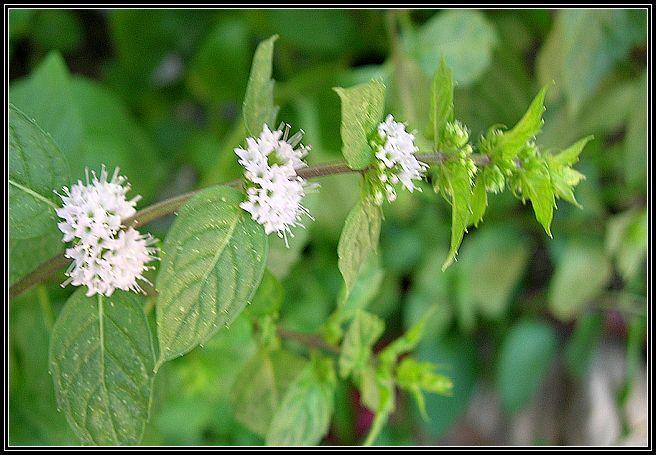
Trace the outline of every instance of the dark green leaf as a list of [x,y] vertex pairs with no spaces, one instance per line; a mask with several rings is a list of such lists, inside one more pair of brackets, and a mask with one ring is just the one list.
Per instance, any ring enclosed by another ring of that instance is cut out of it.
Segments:
[[142,299],[134,294],[117,290],[111,297],[98,296],[86,297],[82,288],[71,296],[62,310],[53,329],[50,353],[50,368],[54,381],[58,404],[63,411],[71,427],[83,443],[103,445],[136,444],[140,441],[149,413],[153,376],[154,353],[150,330],[142,306]]
[[268,242],[262,226],[256,223],[239,205],[243,197],[239,191],[226,187],[218,186],[203,191],[186,203],[180,210],[177,218],[167,236],[162,251],[162,264],[157,280],[157,287],[160,292],[156,308],[160,356],[158,367],[164,362],[187,352],[205,342],[221,328],[230,324],[241,312],[254,295],[265,269]]
[[538,390],[551,366],[557,350],[557,340],[555,330],[545,323],[527,320],[522,320],[513,327],[502,344],[497,369],[497,384],[503,406],[508,412],[515,412],[522,408]]
[[69,184],[69,170],[67,162],[50,136],[24,114],[10,104],[9,135],[9,198],[10,204],[9,217],[11,239],[33,239],[37,241],[43,237],[52,237],[52,233],[57,231],[57,216],[54,210],[62,203],[54,191],[61,191],[62,187]]

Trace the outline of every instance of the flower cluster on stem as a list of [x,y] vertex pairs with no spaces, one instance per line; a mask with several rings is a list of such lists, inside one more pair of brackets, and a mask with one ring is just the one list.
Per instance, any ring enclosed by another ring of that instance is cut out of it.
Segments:
[[406,131],[406,125],[395,121],[392,115],[388,115],[385,121],[379,124],[374,137],[370,140],[370,144],[374,150],[376,159],[372,170],[367,173],[367,181],[371,188],[371,193],[377,205],[381,205],[385,199],[389,202],[396,200],[398,187],[402,187],[411,192],[422,190],[415,185],[415,181],[421,180],[425,175],[428,165],[417,160],[416,155],[418,148],[415,144],[415,134]]
[[274,232],[288,244],[288,236],[293,237],[292,228],[298,226],[304,227],[302,223],[302,216],[312,218],[307,209],[300,203],[308,191],[318,185],[309,183],[297,174],[297,169],[307,166],[304,160],[311,148],[300,143],[303,134],[301,130],[289,138],[290,126],[282,124],[279,129],[272,131],[266,124],[258,138],[246,138],[246,148],[236,148],[235,152],[239,158],[238,162],[244,167],[246,199],[241,205],[244,210],[250,213],[253,219],[264,227],[266,233],[270,234]]
[[122,220],[134,216],[139,195],[129,200],[125,196],[130,188],[124,177],[119,175],[119,168],[115,169],[111,179],[103,165],[99,176],[93,171],[90,178],[87,170],[86,183],[79,181],[69,188],[64,187],[61,197],[63,206],[55,211],[62,221],[58,223],[64,242],[72,242],[72,246],[66,249],[65,256],[73,260],[66,273],[68,279],[61,285],[87,286],[87,297],[97,294],[109,296],[117,289],[139,292],[144,292],[137,281],[147,281],[142,274],[149,268],[146,264],[154,259],[157,249],[151,245],[156,241],[149,235],[143,235],[133,228],[123,229]]

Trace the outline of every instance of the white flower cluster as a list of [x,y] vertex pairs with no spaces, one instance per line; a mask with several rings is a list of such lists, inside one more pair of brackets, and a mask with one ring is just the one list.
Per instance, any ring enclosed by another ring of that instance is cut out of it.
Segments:
[[235,148],[235,152],[239,158],[239,162],[245,169],[247,199],[240,206],[251,214],[252,218],[263,226],[267,234],[274,232],[288,244],[287,234],[293,237],[291,228],[297,226],[305,227],[301,224],[302,215],[306,215],[313,220],[308,211],[300,202],[308,190],[316,187],[316,184],[308,184],[302,177],[298,176],[296,170],[307,165],[303,160],[311,148],[300,144],[303,132],[298,132],[289,138],[290,125],[280,126],[278,130],[272,131],[266,125],[258,138],[247,138],[247,148]]
[[426,164],[418,161],[415,155],[418,149],[414,142],[415,138],[414,134],[407,132],[405,124],[394,121],[393,115],[388,115],[385,121],[378,125],[377,134],[371,142],[377,161],[374,167],[374,175],[370,182],[373,187],[374,200],[380,206],[385,198],[391,203],[397,198],[396,185],[400,182],[404,188],[412,193],[415,189],[421,192],[421,188],[416,187],[413,180],[421,180],[428,168]]
[[103,167],[99,177],[93,171],[91,182],[87,171],[86,184],[79,181],[69,189],[65,187],[61,196],[64,205],[55,211],[63,221],[58,224],[59,229],[64,233],[63,242],[73,241],[73,246],[65,251],[65,256],[74,260],[66,273],[69,278],[61,285],[87,286],[87,296],[98,294],[109,296],[117,289],[143,292],[137,280],[147,281],[142,274],[149,268],[145,265],[153,259],[157,249],[151,246],[156,240],[149,235],[142,235],[132,227],[121,231],[121,221],[135,214],[135,206],[140,196],[127,201],[126,194],[130,188],[123,176],[118,175],[118,167],[109,181],[107,170]]

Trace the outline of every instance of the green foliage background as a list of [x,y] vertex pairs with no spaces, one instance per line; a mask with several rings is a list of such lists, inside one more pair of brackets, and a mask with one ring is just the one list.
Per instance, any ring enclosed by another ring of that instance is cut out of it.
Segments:
[[[124,10],[106,11],[12,10],[10,14],[10,100],[47,131],[68,159],[73,179],[82,178],[85,166],[119,165],[146,204],[198,187],[230,180],[241,175],[232,149],[246,137],[240,111],[256,43],[278,33],[273,68],[278,118],[306,131],[305,142],[313,145],[308,161],[313,164],[341,158],[339,97],[331,87],[348,87],[378,76],[388,85],[387,111],[404,113],[413,128],[428,94],[398,82],[429,79],[443,57],[454,73],[456,111],[477,139],[491,124],[515,125],[541,86],[549,84],[544,129],[537,141],[544,149],[566,147],[579,138],[593,134],[578,166],[587,179],[575,191],[582,209],[560,203],[548,238],[530,210],[507,193],[492,196],[483,224],[466,234],[456,263],[442,273],[441,266],[448,253],[451,217],[449,204],[433,193],[402,194],[394,204],[385,206],[378,255],[354,284],[349,299],[359,299],[387,323],[382,343],[395,339],[435,303],[438,308],[419,350],[419,359],[437,362],[454,382],[452,397],[426,396],[427,421],[409,399],[401,399],[378,444],[439,443],[463,415],[478,384],[491,384],[497,392],[503,412],[513,416],[537,395],[548,371],[560,363],[572,381],[582,378],[596,346],[608,339],[626,338],[630,358],[641,359],[645,334],[647,225],[646,202],[647,126],[646,13],[638,10],[467,10],[398,12],[400,35],[390,40],[387,12],[368,10]],[[151,415],[143,444],[260,444],[264,441],[249,429],[266,411],[235,406],[233,385],[257,352],[251,326],[241,317],[201,347],[170,363],[156,378]],[[339,233],[359,193],[357,178],[348,175],[325,178],[307,203],[316,219],[295,237],[289,250],[272,236],[268,268],[280,281],[281,326],[301,332],[317,332],[336,306],[342,285],[337,256]],[[48,344],[53,322],[72,290],[58,288],[61,275],[12,301],[10,309],[10,442],[16,444],[77,443],[56,403],[48,366]],[[360,443],[371,419],[352,388],[341,384],[326,443],[347,444]],[[149,226],[152,233],[162,239],[172,220],[167,218]],[[264,359],[274,371],[299,359]]]

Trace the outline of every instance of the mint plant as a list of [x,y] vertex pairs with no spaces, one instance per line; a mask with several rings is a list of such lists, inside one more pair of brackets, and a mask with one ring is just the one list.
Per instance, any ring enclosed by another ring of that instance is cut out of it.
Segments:
[[[10,293],[13,298],[68,265],[66,284],[81,287],[67,300],[51,331],[49,365],[59,406],[75,435],[85,444],[139,444],[149,417],[154,381],[168,362],[210,342],[219,331],[229,331],[233,324],[245,323],[259,336],[255,355],[242,367],[233,391],[239,421],[272,445],[310,445],[319,443],[329,430],[339,381],[351,381],[359,390],[362,404],[376,415],[363,444],[373,444],[397,404],[397,389],[414,398],[423,417],[428,420],[423,394],[453,394],[453,383],[439,365],[417,359],[414,352],[437,308],[432,308],[405,333],[379,350],[386,323],[351,299],[371,260],[375,260],[385,211],[401,191],[413,194],[434,190],[451,205],[451,240],[441,270],[453,266],[467,230],[483,225],[489,194],[510,191],[516,198],[531,205],[536,218],[549,237],[557,199],[579,206],[573,190],[585,177],[573,168],[590,137],[583,138],[561,151],[544,151],[534,142],[542,127],[546,86],[536,96],[523,116],[512,128],[494,124],[478,139],[457,116],[453,74],[442,59],[430,83],[429,116],[406,118],[385,111],[386,86],[380,79],[334,90],[341,100],[341,133],[343,162],[307,166],[312,144],[301,143],[303,125],[274,127],[280,121],[271,78],[275,36],[261,42],[255,53],[243,103],[244,138],[232,157],[242,166],[243,178],[189,192],[136,210],[138,198],[126,199],[127,183],[116,170],[111,178],[103,167],[86,182],[70,183],[69,164],[47,133],[17,108],[10,105],[9,154],[10,237],[43,244],[51,259],[42,258],[12,275]],[[314,218],[303,204],[307,192],[323,190],[314,180],[334,174],[351,174],[361,182],[359,198],[344,221],[337,252],[343,287],[335,309],[316,334],[293,333],[279,324],[280,284],[266,266],[272,235],[282,237],[286,243]],[[136,229],[174,212],[175,220],[160,244]],[[155,328],[146,314],[154,306]],[[156,257],[162,261],[156,270],[149,270]]]

